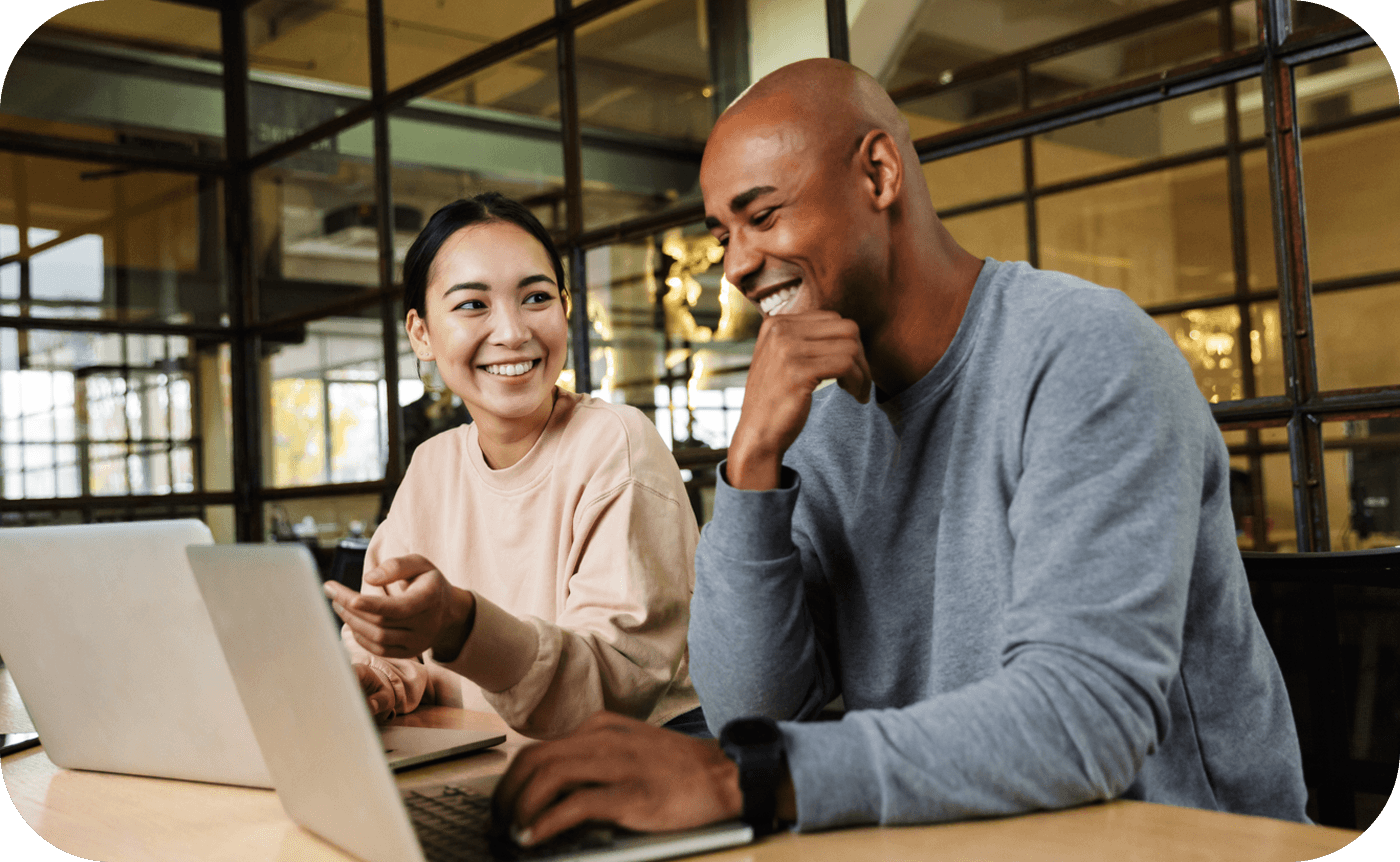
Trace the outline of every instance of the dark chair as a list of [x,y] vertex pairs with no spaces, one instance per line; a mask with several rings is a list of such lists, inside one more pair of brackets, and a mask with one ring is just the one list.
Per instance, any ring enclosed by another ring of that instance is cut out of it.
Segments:
[[369,540],[365,538],[346,538],[339,541],[334,550],[326,580],[334,580],[356,591],[361,588],[364,562]]
[[1321,824],[1364,829],[1393,790],[1400,761],[1400,629],[1400,547],[1357,551],[1320,553],[1282,553],[1242,552],[1255,606],[1283,672],[1298,729],[1305,776],[1310,792],[1310,814]]

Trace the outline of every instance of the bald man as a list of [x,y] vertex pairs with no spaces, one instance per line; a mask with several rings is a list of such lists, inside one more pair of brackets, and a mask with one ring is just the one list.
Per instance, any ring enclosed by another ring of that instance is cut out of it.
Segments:
[[[810,60],[782,68],[750,88],[715,124],[700,170],[708,227],[724,246],[726,276],[764,312],[739,423],[717,483],[714,514],[700,541],[690,632],[691,674],[722,748],[600,714],[574,738],[524,751],[497,794],[503,811],[536,839],[590,817],[644,829],[675,828],[741,815],[762,831],[787,822],[807,830],[860,823],[930,822],[1059,808],[1118,796],[1303,821],[1305,798],[1296,733],[1280,673],[1251,606],[1230,510],[1227,450],[1186,363],[1164,333],[1124,295],[1062,274],[976,257],[958,246],[936,217],[905,122],[875,80],[838,60]],[[811,721],[838,695],[846,711],[840,721]]]

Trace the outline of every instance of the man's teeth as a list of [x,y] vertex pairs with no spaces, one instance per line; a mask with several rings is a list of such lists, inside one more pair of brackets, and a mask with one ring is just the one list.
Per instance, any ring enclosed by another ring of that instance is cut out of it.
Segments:
[[763,298],[759,303],[762,314],[771,315],[775,313],[793,299],[799,290],[799,286],[792,286],[778,291]]
[[485,369],[488,373],[501,376],[519,376],[529,371],[533,366],[534,362],[524,362],[512,364],[498,364],[485,366]]

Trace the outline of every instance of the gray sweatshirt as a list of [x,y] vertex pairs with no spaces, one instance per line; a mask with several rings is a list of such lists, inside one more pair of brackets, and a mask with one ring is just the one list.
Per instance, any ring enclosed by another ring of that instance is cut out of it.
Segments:
[[[1305,796],[1295,729],[1279,669],[1253,610],[1230,515],[1227,449],[1186,363],[1164,332],[1124,295],[1066,275],[988,259],[948,352],[922,380],[893,398],[863,405],[833,386],[818,392],[805,428],[785,459],[783,487],[769,492],[738,492],[719,477],[714,514],[700,541],[689,637],[692,676],[712,729],[741,716],[765,715],[781,721],[802,830],[860,823],[932,822],[1064,807],[1116,796],[1304,821]],[[839,694],[847,711],[840,722],[806,722]]]

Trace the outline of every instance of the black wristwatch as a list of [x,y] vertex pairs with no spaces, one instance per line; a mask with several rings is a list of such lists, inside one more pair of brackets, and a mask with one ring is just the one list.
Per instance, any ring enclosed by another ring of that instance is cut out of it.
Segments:
[[768,718],[741,718],[727,723],[722,730],[719,739],[722,750],[738,764],[740,789],[743,797],[743,821],[751,827],[756,835],[768,835],[777,829],[776,807],[778,786],[785,769],[785,748],[784,739],[775,722]]

